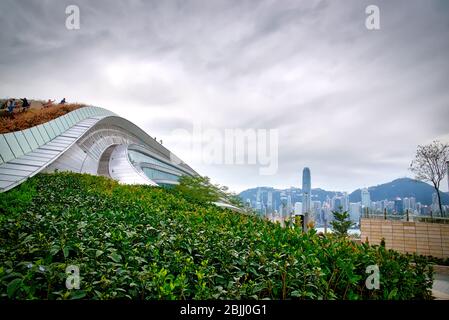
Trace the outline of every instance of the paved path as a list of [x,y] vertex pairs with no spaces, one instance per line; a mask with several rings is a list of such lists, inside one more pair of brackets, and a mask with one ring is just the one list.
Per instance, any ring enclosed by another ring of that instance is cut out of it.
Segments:
[[436,273],[435,276],[434,282],[433,284],[432,293],[436,300],[449,300],[449,275]]

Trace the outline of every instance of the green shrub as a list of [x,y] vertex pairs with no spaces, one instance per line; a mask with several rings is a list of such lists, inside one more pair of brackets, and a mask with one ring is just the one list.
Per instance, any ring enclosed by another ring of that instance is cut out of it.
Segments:
[[[4,299],[112,299],[117,298],[142,299],[429,299],[433,273],[426,261],[404,255],[381,247],[355,243],[348,239],[331,236],[318,236],[313,230],[305,235],[296,228],[285,228],[259,218],[222,209],[203,201],[192,200],[189,192],[144,186],[124,186],[106,178],[69,173],[39,174],[18,188],[0,195],[1,210],[0,239],[0,296]],[[366,267],[376,263],[380,269],[380,290],[368,290],[365,285]],[[65,271],[68,264],[80,267],[80,290],[67,290],[65,284],[67,276]]]

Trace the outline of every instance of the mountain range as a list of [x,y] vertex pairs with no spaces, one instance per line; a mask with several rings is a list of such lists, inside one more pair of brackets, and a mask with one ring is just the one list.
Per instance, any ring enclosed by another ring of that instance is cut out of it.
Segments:
[[[372,201],[389,200],[393,200],[397,198],[412,197],[416,198],[416,202],[419,202],[424,205],[430,205],[432,202],[432,196],[435,191],[433,186],[423,182],[409,178],[399,178],[387,183],[374,186],[368,188],[370,195]],[[269,191],[272,191],[273,201],[273,205],[280,204],[281,196],[285,196],[290,195],[293,203],[302,201],[302,192],[301,188],[276,189],[269,187],[257,187],[242,191],[239,195],[245,203],[249,198],[252,203],[256,201],[258,189],[260,190],[260,196],[266,203],[266,198]],[[328,191],[318,188],[316,188],[311,191],[313,201],[325,201],[327,197],[331,198],[335,196],[341,196],[344,192],[336,191]],[[349,202],[357,202],[361,201],[361,189],[359,188],[349,194]],[[440,192],[443,205],[449,205],[449,193]]]

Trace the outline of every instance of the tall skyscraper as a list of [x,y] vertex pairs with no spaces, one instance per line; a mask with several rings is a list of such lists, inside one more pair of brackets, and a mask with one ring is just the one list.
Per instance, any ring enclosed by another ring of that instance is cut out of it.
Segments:
[[303,197],[302,206],[302,211],[304,215],[304,226],[303,230],[307,232],[308,228],[307,226],[309,222],[309,216],[311,213],[311,178],[310,169],[306,167],[303,169],[302,186]]
[[342,200],[343,210],[345,211],[349,211],[350,207],[349,209],[349,196],[347,192],[344,192],[343,195]]
[[257,188],[256,199],[256,209],[260,214],[261,208],[262,210],[261,195],[261,189],[259,188]]
[[361,190],[361,200],[362,208],[370,208],[371,204],[370,194],[367,188],[365,188]]
[[287,210],[289,214],[293,211],[293,206],[292,201],[290,193],[287,197]]
[[267,210],[270,214],[272,212],[273,208],[273,196],[272,191],[268,191],[267,198]]
[[402,214],[404,211],[404,205],[403,200],[399,197],[397,197],[394,201],[394,212]]
[[410,198],[406,197],[404,198],[403,199],[403,209],[405,210],[409,209],[407,210],[411,210],[411,203]]
[[310,213],[311,207],[311,176],[310,169],[306,167],[303,169],[302,184],[303,199],[302,204],[302,212],[305,213]]
[[361,203],[359,202],[355,203],[350,203],[350,210],[349,208],[350,218],[353,223],[354,222],[358,223],[361,213]]

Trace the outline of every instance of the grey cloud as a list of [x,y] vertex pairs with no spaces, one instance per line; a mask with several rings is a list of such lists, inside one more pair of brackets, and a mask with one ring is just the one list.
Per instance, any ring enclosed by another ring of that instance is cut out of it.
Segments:
[[[408,174],[407,168],[417,145],[448,134],[449,100],[447,85],[449,79],[447,1],[350,1],[343,4],[335,1],[119,1],[39,1],[0,1],[0,96],[30,96],[38,98],[66,96],[70,99],[104,106],[136,122],[151,134],[163,138],[178,156],[186,160],[193,159],[192,150],[168,137],[173,128],[190,128],[197,121],[206,127],[219,129],[232,128],[279,129],[281,139],[279,147],[279,172],[274,176],[260,176],[255,166],[207,166],[199,162],[191,163],[194,168],[215,180],[237,190],[257,185],[289,186],[298,185],[302,166],[311,166],[315,187],[349,190],[365,185],[376,184]],[[66,31],[64,10],[67,4],[78,4],[81,10],[81,30],[74,32]],[[377,4],[381,10],[381,31],[368,31],[364,26],[366,5]],[[107,73],[116,66],[126,69]]]

